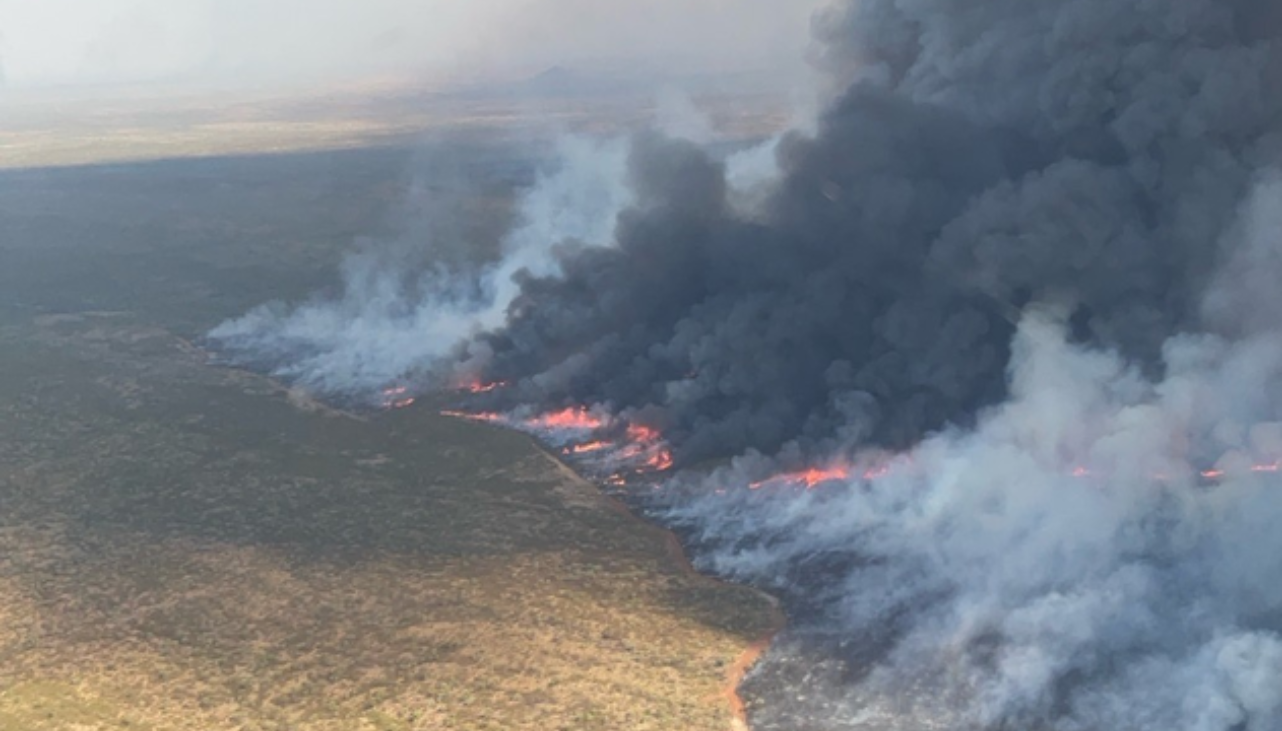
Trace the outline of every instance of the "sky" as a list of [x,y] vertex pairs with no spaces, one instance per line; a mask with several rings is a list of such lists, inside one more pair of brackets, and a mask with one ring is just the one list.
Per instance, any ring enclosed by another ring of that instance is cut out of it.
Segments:
[[0,0],[0,65],[5,85],[15,88],[168,82],[258,87],[282,83],[375,78],[457,79],[518,74],[557,64],[589,71],[594,64],[640,64],[666,71],[733,71],[800,67],[807,49],[809,16],[821,0],[415,0]]

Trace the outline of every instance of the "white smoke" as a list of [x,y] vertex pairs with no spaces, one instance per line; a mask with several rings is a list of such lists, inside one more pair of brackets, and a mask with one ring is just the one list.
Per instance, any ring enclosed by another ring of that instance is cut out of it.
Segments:
[[[264,305],[211,331],[208,338],[234,361],[269,367],[273,374],[319,392],[368,398],[387,386],[430,368],[434,361],[469,336],[500,324],[519,290],[512,277],[523,271],[540,277],[555,273],[558,266],[554,251],[560,245],[610,245],[616,214],[628,205],[631,195],[626,184],[626,146],[622,141],[567,138],[558,143],[558,167],[540,177],[520,198],[517,226],[504,238],[500,259],[474,267],[440,264],[413,274],[406,273],[403,259],[377,244],[348,258],[342,266],[342,293],[333,299],[318,299],[295,306],[279,302]],[[432,241],[431,229],[453,231],[455,227],[427,227],[426,240],[392,242],[392,248],[459,248],[459,241]],[[436,207],[434,215],[453,215]]]
[[1164,378],[1153,381],[1112,353],[1069,343],[1064,307],[1043,304],[1026,312],[1014,344],[1008,401],[982,415],[976,428],[939,433],[896,461],[885,477],[805,492],[748,492],[741,488],[761,473],[761,458],[751,456],[718,471],[698,487],[705,497],[673,509],[673,517],[696,526],[715,549],[704,558],[706,567],[746,580],[778,586],[816,556],[845,556],[846,564],[825,587],[808,587],[829,593],[827,625],[848,639],[872,636],[891,641],[891,649],[862,657],[873,669],[862,681],[842,691],[845,711],[824,728],[1043,728],[1070,731],[1276,731],[1282,724],[1282,476],[1274,471],[1282,456],[1282,336],[1276,316],[1254,315],[1274,302],[1282,270],[1282,186],[1275,177],[1260,183],[1228,245],[1235,251],[1207,307],[1222,320],[1235,313],[1235,335],[1187,334],[1166,343]]

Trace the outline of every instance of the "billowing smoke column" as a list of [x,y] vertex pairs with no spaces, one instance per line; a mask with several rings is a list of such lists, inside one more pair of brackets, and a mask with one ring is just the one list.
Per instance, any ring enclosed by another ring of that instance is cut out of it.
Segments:
[[[1282,226],[1282,9],[1266,0],[862,0],[839,3],[816,19],[820,64],[842,88],[810,135],[787,136],[776,146],[778,175],[751,197],[732,187],[726,164],[694,144],[650,134],[635,141],[628,166],[631,196],[607,238],[559,251],[544,269],[520,272],[502,323],[459,346],[438,370],[505,386],[476,397],[476,408],[550,413],[587,406],[661,433],[675,471],[656,507],[687,530],[708,568],[777,589],[789,600],[795,624],[748,685],[767,702],[754,720],[757,729],[986,729],[1268,731],[1282,729]],[[222,332],[232,346],[286,360],[293,316]],[[404,361],[366,381],[404,374]]]
[[[343,266],[343,291],[338,299],[320,299],[293,309],[282,303],[271,303],[216,328],[208,337],[234,363],[261,367],[316,391],[366,402],[377,401],[386,389],[406,393],[399,381],[424,369],[466,337],[501,324],[508,306],[517,294],[514,274],[553,274],[557,265],[550,252],[557,246],[608,240],[614,218],[630,197],[622,182],[627,150],[621,143],[566,139],[559,148],[559,167],[542,174],[520,202],[516,227],[503,239],[500,260],[486,263],[459,251],[470,243],[456,241],[458,226],[446,204],[431,205],[417,234],[425,240],[372,242],[368,251],[348,257]],[[407,266],[404,250],[414,247],[416,258],[430,263],[425,270]]]
[[782,175],[762,209],[745,216],[729,204],[723,166],[690,144],[655,138],[640,139],[632,154],[631,177],[638,204],[618,218],[617,246],[586,251],[563,261],[559,277],[526,279],[505,327],[483,339],[493,354],[486,373],[520,385],[511,395],[524,403],[609,403],[663,422],[683,464],[751,449],[773,452],[795,440],[808,445],[854,431],[889,446],[903,446],[1002,397],[1012,322],[1026,303],[1049,292],[1074,303],[1073,338],[1112,347],[1158,372],[1164,339],[1186,327],[1199,327],[1202,290],[1226,254],[1224,236],[1257,175],[1278,158],[1282,81],[1277,26],[1262,3],[1198,1],[866,2],[840,6],[816,22],[834,68],[852,69],[858,80],[823,116],[816,137],[787,139],[778,150]]

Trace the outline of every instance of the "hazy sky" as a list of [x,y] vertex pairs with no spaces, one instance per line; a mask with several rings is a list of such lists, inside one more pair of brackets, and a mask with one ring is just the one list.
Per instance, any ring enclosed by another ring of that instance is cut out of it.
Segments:
[[558,63],[582,67],[594,61],[635,61],[700,70],[731,70],[801,63],[807,45],[809,15],[823,0],[417,0],[0,0],[0,60],[7,83],[14,87],[154,81],[205,81],[237,85],[263,85],[296,80],[356,79],[375,75],[418,78],[515,72]]

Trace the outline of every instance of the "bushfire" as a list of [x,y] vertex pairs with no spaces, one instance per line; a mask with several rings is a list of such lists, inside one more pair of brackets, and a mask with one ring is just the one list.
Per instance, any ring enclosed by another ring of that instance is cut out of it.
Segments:
[[409,407],[416,403],[416,399],[408,394],[410,393],[408,386],[397,386],[386,388],[382,391],[382,404],[385,409],[400,409]]
[[440,412],[446,416],[502,425],[530,433],[559,448],[562,454],[582,462],[592,471],[599,473],[606,484],[616,486],[625,485],[629,478],[663,473],[673,469],[675,462],[670,449],[659,430],[642,424],[619,424],[622,420],[598,410],[582,407],[572,407],[527,418],[514,413],[472,412],[453,410]]
[[459,390],[463,391],[470,394],[480,394],[489,393],[505,387],[509,384],[505,382],[485,382],[478,380],[474,380],[465,383],[459,386]]
[[835,463],[827,466],[806,468],[801,470],[773,475],[762,480],[748,484],[750,489],[758,490],[769,485],[782,485],[801,486],[808,490],[829,482],[850,481],[856,474],[866,481],[873,481],[890,473],[890,464],[881,464],[861,470],[851,465],[843,463]]
[[[660,431],[650,426],[632,423],[620,428],[619,419],[604,412],[584,407],[572,407],[531,417],[491,412],[442,411],[445,416],[503,425],[533,434],[558,447],[563,455],[581,461],[600,475],[605,485],[626,486],[630,478],[665,473],[673,469],[675,462],[670,448]],[[768,487],[796,487],[811,491],[829,483],[872,482],[912,464],[909,456],[882,457],[864,467],[847,460],[828,461],[818,465],[772,475],[748,484],[749,489],[758,490]],[[1282,473],[1282,460],[1269,463],[1252,463],[1226,458],[1220,461],[1237,465],[1196,471],[1196,475],[1206,481],[1218,483],[1234,473]],[[391,407],[413,403],[402,387],[385,392]],[[1085,466],[1078,466],[1066,471],[1067,476],[1084,480],[1099,478],[1101,474]],[[504,385],[499,383],[468,389],[470,393],[484,393]],[[1154,473],[1153,480],[1168,481],[1171,476]]]
[[[749,484],[750,489],[757,490],[773,485],[803,487],[808,490],[832,482],[849,482],[857,475],[865,482],[875,481],[891,474],[892,468],[889,463],[861,470],[847,464],[838,464],[820,467],[813,467],[795,471],[777,474]],[[1220,481],[1233,474],[1253,473],[1257,474],[1282,472],[1282,460],[1272,463],[1259,463],[1232,469],[1212,469],[1199,471],[1197,475],[1206,481]],[[1100,473],[1083,466],[1077,466],[1067,473],[1072,477],[1083,480],[1099,477]],[[1167,481],[1171,479],[1169,475],[1158,473],[1152,476],[1155,481]]]
[[585,431],[593,431],[603,428],[608,424],[608,420],[603,417],[594,414],[586,408],[579,407],[565,409],[561,411],[545,414],[523,422],[526,428],[536,431],[566,430]]

